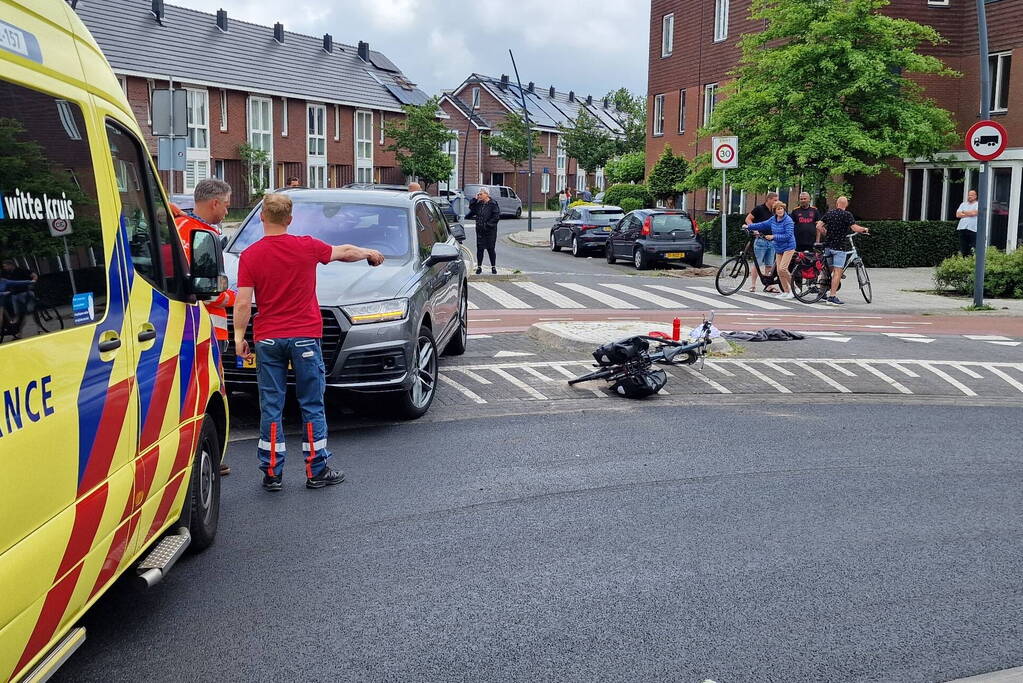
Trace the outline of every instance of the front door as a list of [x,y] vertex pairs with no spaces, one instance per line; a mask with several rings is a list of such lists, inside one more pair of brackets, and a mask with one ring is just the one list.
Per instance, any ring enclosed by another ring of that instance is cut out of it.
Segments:
[[[438,337],[446,329],[457,309],[457,289],[453,297],[451,293],[451,281],[453,277],[453,263],[439,263],[429,267],[425,276],[425,281],[428,293],[427,305],[433,320],[433,333]],[[447,234],[442,236],[443,220],[432,201],[424,199],[415,205],[417,243],[420,262],[425,262],[430,256],[434,243],[447,241]]]

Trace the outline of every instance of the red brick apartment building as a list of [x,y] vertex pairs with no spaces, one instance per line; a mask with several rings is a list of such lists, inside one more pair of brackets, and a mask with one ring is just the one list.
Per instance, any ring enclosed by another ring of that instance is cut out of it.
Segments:
[[152,135],[151,92],[169,86],[187,89],[188,146],[185,172],[163,173],[163,180],[171,193],[190,193],[199,180],[214,175],[232,184],[235,205],[244,205],[248,194],[239,147],[246,143],[269,153],[270,162],[259,171],[267,187],[282,186],[293,175],[309,187],[337,187],[352,182],[405,182],[392,154],[384,150],[383,124],[392,117],[403,116],[401,104],[422,103],[427,99],[390,60],[361,41],[355,47],[334,42],[332,36],[313,37],[285,31],[280,22],[271,27],[230,19],[222,9],[215,15],[166,4],[161,0],[73,0],[72,5],[97,40],[122,85],[155,157],[158,142]]
[[[708,120],[716,101],[718,90],[740,58],[738,42],[742,34],[764,29],[763,22],[749,19],[750,0],[651,0],[648,105],[650,124],[646,164],[651,168],[667,143],[690,159],[709,149],[710,139],[696,140],[696,130]],[[989,30],[989,60],[992,70],[992,116],[1008,129],[1009,147],[1000,159],[992,164],[990,238],[995,247],[1013,249],[1022,241],[1020,191],[1023,184],[1023,68],[1011,69],[1014,50],[1023,46],[1023,0],[988,0],[986,5]],[[897,164],[904,178],[888,172],[877,177],[853,179],[852,207],[857,216],[867,219],[952,219],[967,190],[978,186],[978,167],[960,145],[941,155],[954,159],[954,165],[934,165],[919,159],[904,159]],[[927,95],[952,112],[962,135],[979,117],[979,62],[975,0],[894,0],[884,12],[932,26],[949,42],[927,50],[964,75],[959,79],[927,77],[921,81]],[[717,213],[721,207],[720,191],[700,191],[687,199],[691,209],[701,213]],[[726,208],[731,212],[744,211],[763,198],[726,189]],[[799,188],[778,188],[784,198]]]
[[567,157],[560,141],[559,127],[572,125],[581,110],[586,110],[614,135],[622,134],[621,113],[608,101],[556,90],[554,86],[539,88],[532,81],[521,90],[507,75],[495,78],[474,73],[455,89],[443,94],[440,106],[458,137],[450,143],[449,150],[456,162],[451,181],[451,187],[461,187],[467,183],[482,183],[511,186],[524,200],[526,193],[526,166],[516,170],[488,147],[487,138],[494,134],[509,112],[521,113],[524,94],[532,127],[539,132],[539,149],[534,150],[534,201],[542,201],[568,187],[581,191],[589,187],[604,188],[603,169],[580,169],[576,161]]

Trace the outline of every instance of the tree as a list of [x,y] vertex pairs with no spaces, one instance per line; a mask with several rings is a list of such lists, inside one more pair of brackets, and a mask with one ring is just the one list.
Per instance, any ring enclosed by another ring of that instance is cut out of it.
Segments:
[[[931,157],[956,142],[955,125],[951,114],[923,96],[922,87],[904,74],[958,76],[937,58],[917,53],[921,46],[944,42],[940,35],[930,27],[880,14],[888,0],[752,0],[751,18],[767,22],[763,32],[742,37],[742,57],[733,81],[723,88],[726,99],[718,104],[702,136],[730,132],[740,136],[740,168],[729,172],[729,180],[743,188],[757,191],[778,185],[799,183],[805,187],[844,191],[849,175],[874,176],[890,168],[889,159]],[[721,181],[710,167],[709,152],[695,159],[698,170],[686,183],[689,188],[715,186]]]
[[639,151],[625,154],[609,160],[604,166],[605,176],[609,184],[628,183],[642,183],[644,178],[646,161],[645,152]]
[[446,143],[456,137],[437,116],[439,98],[434,96],[421,105],[402,105],[405,118],[387,122],[384,127],[384,135],[392,141],[385,149],[395,154],[396,160],[404,175],[429,185],[449,178],[454,166],[453,162],[447,153],[442,148]]
[[574,158],[583,169],[594,170],[605,165],[616,150],[616,141],[610,130],[593,116],[585,108],[580,108],[578,116],[570,126],[560,126],[560,134],[567,157]]
[[512,165],[515,170],[516,181],[514,185],[518,191],[517,182],[518,171],[529,159],[529,140],[532,139],[532,150],[538,149],[539,141],[539,132],[527,128],[524,118],[518,112],[508,112],[503,121],[498,124],[496,133],[492,133],[488,138],[488,145],[493,150],[503,159]]
[[651,171],[647,180],[647,184],[651,193],[656,199],[665,200],[672,198],[685,191],[684,184],[689,172],[689,166],[684,157],[674,155],[670,144],[666,144],[661,155]]
[[262,198],[268,188],[267,180],[271,172],[269,168],[270,156],[268,152],[257,148],[245,142],[238,149],[240,157],[244,165],[243,175],[252,197],[258,200]]
[[618,112],[617,117],[623,125],[624,135],[616,141],[617,154],[624,154],[645,151],[647,116],[646,97],[634,95],[626,88],[619,88],[618,90],[612,91],[605,96],[609,102]]

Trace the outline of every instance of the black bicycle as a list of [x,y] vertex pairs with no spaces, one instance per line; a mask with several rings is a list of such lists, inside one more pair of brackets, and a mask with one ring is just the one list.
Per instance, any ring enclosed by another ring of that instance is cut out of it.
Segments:
[[[743,249],[735,256],[722,263],[717,272],[715,279],[715,284],[718,292],[724,296],[729,296],[741,290],[750,276],[750,262],[752,261],[756,276],[762,284],[765,289],[770,286],[782,286],[776,267],[769,276],[763,273],[753,253],[753,245],[758,235],[751,234]],[[790,263],[790,273],[793,268]]]
[[[64,319],[57,308],[39,299],[33,284],[28,287],[26,300],[24,304],[24,311],[20,313],[13,313],[14,305],[11,301],[4,301],[4,297],[0,297],[0,306],[7,306],[10,310],[5,310],[5,315],[0,315],[0,344],[7,337],[14,339],[20,338],[24,331],[26,317],[30,315],[36,326],[36,334],[46,333],[64,329],[65,325]],[[5,292],[6,297],[17,296],[13,293]]]
[[[793,293],[798,300],[804,303],[814,303],[826,297],[830,291],[832,276],[832,264],[824,254],[819,245],[815,245],[814,252],[801,252],[793,259],[794,267],[792,273]],[[872,303],[872,287],[867,269],[858,253],[854,240],[857,233],[848,235],[850,245],[842,278],[844,279],[851,268],[856,274],[858,287],[866,303]]]
[[569,380],[569,385],[600,379],[612,384],[612,390],[626,397],[639,398],[656,393],[666,384],[667,374],[653,365],[692,365],[706,357],[712,342],[711,335],[713,331],[713,313],[711,313],[698,328],[699,332],[690,341],[676,341],[660,337],[648,336],[637,336],[624,339],[601,346],[593,354],[597,370]]

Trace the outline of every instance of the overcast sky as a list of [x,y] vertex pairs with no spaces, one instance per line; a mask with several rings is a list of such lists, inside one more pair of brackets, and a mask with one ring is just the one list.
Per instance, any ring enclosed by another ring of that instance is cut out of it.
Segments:
[[407,76],[430,95],[455,87],[473,71],[490,75],[513,74],[507,49],[513,49],[523,83],[531,80],[543,87],[554,85],[561,91],[575,90],[578,94],[600,96],[623,85],[635,93],[646,93],[649,2],[639,0],[174,0],[167,2],[213,13],[222,7],[231,16],[269,26],[279,20],[287,30],[314,35],[331,33],[335,40],[352,45],[363,39],[397,64]]

